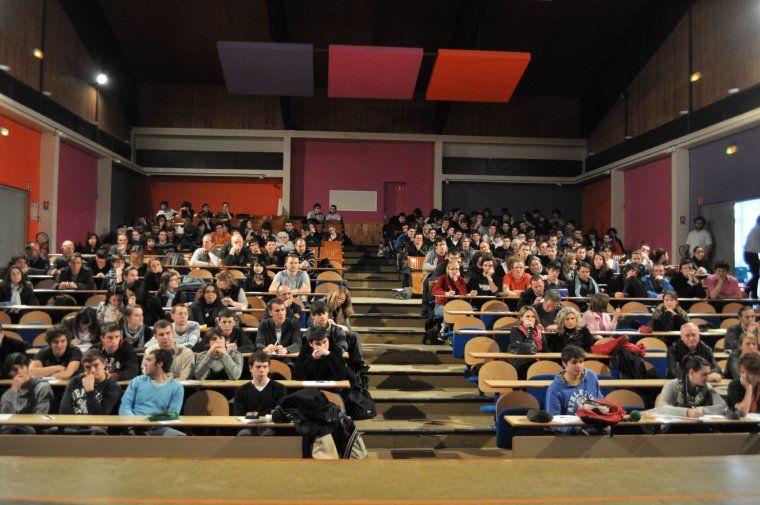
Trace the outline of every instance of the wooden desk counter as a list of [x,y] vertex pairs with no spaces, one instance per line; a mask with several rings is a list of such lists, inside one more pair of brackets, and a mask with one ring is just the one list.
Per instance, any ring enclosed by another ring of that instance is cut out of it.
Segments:
[[150,427],[171,426],[182,427],[227,428],[258,427],[285,428],[293,428],[293,423],[251,422],[240,421],[236,416],[187,416],[181,415],[177,421],[149,421],[147,416],[95,415],[63,415],[15,414],[6,419],[0,417],[0,425],[16,426],[23,425],[44,427],[65,426],[97,426],[120,427]]

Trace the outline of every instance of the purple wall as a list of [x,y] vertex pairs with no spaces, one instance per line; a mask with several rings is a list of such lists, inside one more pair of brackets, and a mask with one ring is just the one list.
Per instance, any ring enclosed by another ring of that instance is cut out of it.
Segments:
[[377,212],[351,212],[338,209],[345,221],[368,222],[381,222],[383,218],[384,186],[386,182],[405,182],[405,188],[407,212],[418,206],[427,214],[433,206],[433,183],[434,143],[420,142],[369,141],[357,141],[300,139],[293,140],[291,167],[291,214],[305,215],[311,210],[314,203],[320,202],[325,212],[329,203],[329,190],[377,191]]
[[581,187],[566,185],[562,186],[542,184],[525,184],[478,182],[460,182],[452,181],[447,184],[443,184],[443,210],[448,211],[457,207],[465,211],[481,210],[488,206],[498,216],[502,207],[508,207],[513,217],[518,218],[523,212],[538,208],[548,216],[553,208],[557,208],[561,210],[566,219],[571,218],[579,224],[581,217]]
[[627,249],[636,249],[643,243],[649,244],[652,249],[659,248],[671,249],[671,211],[672,207],[671,188],[671,157],[667,157],[624,171],[625,215],[625,234],[622,238]]
[[75,242],[84,242],[87,232],[95,230],[97,190],[98,162],[97,158],[91,156],[65,143],[61,143],[59,157],[58,197],[57,218],[57,245],[59,250],[63,240],[71,240]]
[[[689,155],[690,181],[690,222],[699,214],[699,199],[702,198],[702,205],[755,198],[760,196],[760,128],[755,128],[690,150]],[[737,145],[737,152],[729,157],[724,152],[728,145]]]

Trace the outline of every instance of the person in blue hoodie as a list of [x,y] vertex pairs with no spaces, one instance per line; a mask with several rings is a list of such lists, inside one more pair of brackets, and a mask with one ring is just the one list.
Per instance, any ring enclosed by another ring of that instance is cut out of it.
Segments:
[[[584,350],[574,345],[567,345],[562,352],[561,357],[564,370],[558,373],[547,390],[545,403],[547,411],[553,415],[574,415],[580,406],[586,401],[603,397],[595,372],[584,368],[584,363],[586,354]],[[566,433],[580,433],[581,427],[554,427],[555,432]]]
[[665,269],[663,265],[659,264],[653,265],[651,274],[643,276],[642,282],[648,298],[663,298],[664,294],[674,289],[665,274]]

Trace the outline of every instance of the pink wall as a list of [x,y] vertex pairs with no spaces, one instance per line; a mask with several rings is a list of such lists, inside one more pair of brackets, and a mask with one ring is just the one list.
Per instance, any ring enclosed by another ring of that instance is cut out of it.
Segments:
[[671,160],[669,156],[626,171],[624,175],[625,197],[625,233],[622,238],[627,249],[635,249],[643,243],[649,244],[652,249],[659,248],[671,249]]
[[329,202],[329,190],[352,190],[377,191],[377,212],[352,212],[338,209],[345,221],[364,222],[379,222],[383,220],[384,182],[405,182],[407,213],[419,206],[427,216],[433,205],[433,180],[434,144],[421,142],[361,141],[294,139],[292,144],[291,173],[291,214],[305,216],[316,202],[321,203],[326,213]]
[[65,240],[71,240],[75,242],[84,242],[87,232],[95,230],[96,214],[98,159],[64,143],[60,143],[59,163],[57,224],[57,250],[60,250],[60,244]]

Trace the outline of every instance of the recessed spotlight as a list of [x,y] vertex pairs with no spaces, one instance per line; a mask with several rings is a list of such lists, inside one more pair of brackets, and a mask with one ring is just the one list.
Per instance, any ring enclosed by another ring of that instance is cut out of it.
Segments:
[[625,140],[629,140],[633,138],[632,137],[631,135],[625,135],[624,138]]
[[0,71],[4,71],[6,72],[10,71],[10,66],[4,64],[0,64]]
[[49,97],[53,96],[52,95],[52,92],[47,90],[45,91],[43,91],[43,95]]
[[730,156],[736,153],[738,149],[736,145],[732,145],[727,147],[726,147],[725,151],[724,151],[726,155]]
[[42,50],[38,48],[35,48],[33,51],[33,56],[38,59],[41,60],[44,58],[44,54]]
[[702,76],[701,77],[701,72],[695,72],[690,75],[690,82],[694,83],[700,80]]
[[685,110],[680,110],[679,113],[681,115],[688,115],[689,113],[689,111],[684,109]]
[[10,133],[9,131],[6,127],[0,127],[0,135],[8,137]]
[[108,83],[108,77],[106,74],[102,73],[98,73],[95,78],[96,83],[102,86]]
[[732,88],[731,88],[727,91],[729,95],[735,94],[739,92],[740,90],[740,88],[736,87]]

